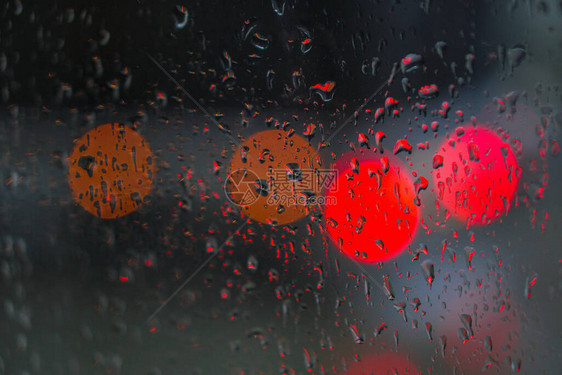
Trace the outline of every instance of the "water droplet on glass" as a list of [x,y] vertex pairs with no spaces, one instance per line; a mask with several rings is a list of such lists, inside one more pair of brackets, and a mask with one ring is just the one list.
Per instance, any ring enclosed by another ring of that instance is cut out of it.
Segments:
[[267,180],[263,179],[256,179],[254,183],[254,187],[257,193],[262,196],[267,196],[269,193],[269,185]]
[[275,76],[275,72],[273,69],[269,69],[266,74],[266,86],[268,90],[272,90]]
[[177,29],[179,30],[184,29],[188,22],[189,13],[186,7],[179,5],[177,5],[175,9],[174,16],[176,30]]
[[434,266],[431,260],[426,260],[419,264],[422,270],[423,276],[430,286],[431,286],[435,278],[434,270]]
[[278,16],[283,16],[285,11],[285,5],[286,5],[284,0],[271,0],[271,4],[274,11]]
[[444,160],[443,156],[439,155],[440,154],[435,154],[433,158],[433,168],[436,169],[437,169],[443,166]]
[[398,101],[391,97],[388,97],[385,101],[385,110],[389,115],[391,110],[398,106]]
[[302,171],[298,163],[286,163],[285,167],[287,174],[288,179],[295,182],[302,181],[303,177]]
[[461,314],[460,317],[460,319],[462,323],[467,331],[469,338],[471,338],[475,335],[474,334],[472,327],[472,317],[468,314]]
[[260,50],[266,50],[269,46],[270,42],[268,37],[258,32],[257,32],[252,35],[251,42],[254,46],[255,47]]
[[480,154],[478,146],[473,142],[469,142],[468,146],[469,156],[471,161],[476,161],[477,163],[480,159]]
[[486,336],[484,339],[484,347],[487,351],[491,353],[493,349],[493,346],[492,339],[490,336]]
[[369,144],[369,140],[367,136],[363,133],[360,133],[358,136],[358,142],[361,148],[362,147],[367,147],[368,149],[370,148]]
[[401,61],[400,66],[403,74],[408,73],[419,68],[423,63],[423,58],[421,55],[417,54],[407,54]]
[[470,53],[465,56],[465,67],[469,73],[470,75],[474,74],[474,63],[475,55]]
[[428,99],[432,99],[438,96],[439,95],[439,91],[437,85],[433,84],[429,85],[427,85],[422,87],[418,90],[418,94],[420,98],[428,100]]
[[383,284],[383,290],[385,294],[389,300],[394,300],[395,298],[392,286],[389,280],[385,280]]
[[311,95],[316,94],[325,102],[331,101],[333,98],[335,91],[335,82],[329,81],[323,84],[317,84],[309,88]]
[[527,53],[526,49],[521,46],[515,46],[507,51],[507,59],[511,72],[513,72],[514,68],[518,67],[525,59],[527,55]]
[[382,119],[384,119],[385,113],[384,109],[382,108],[378,108],[375,112],[374,118],[375,124],[379,122]]
[[410,143],[405,139],[399,139],[396,143],[394,147],[393,153],[395,155],[403,151],[408,153],[410,155],[412,151],[412,147]]
[[305,54],[309,52],[312,48],[312,43],[313,39],[311,34],[305,27],[299,26],[298,29],[301,35],[301,41],[300,48],[302,53]]
[[426,322],[425,325],[427,337],[428,337],[429,341],[433,341],[432,333],[433,328],[431,323],[430,322]]
[[446,42],[442,41],[438,41],[435,45],[435,49],[440,58],[443,59],[448,46]]
[[250,255],[247,260],[247,269],[253,272],[257,271],[258,267],[258,261],[257,259],[254,255]]
[[412,88],[412,86],[408,78],[407,77],[403,77],[401,82],[404,93],[409,94]]

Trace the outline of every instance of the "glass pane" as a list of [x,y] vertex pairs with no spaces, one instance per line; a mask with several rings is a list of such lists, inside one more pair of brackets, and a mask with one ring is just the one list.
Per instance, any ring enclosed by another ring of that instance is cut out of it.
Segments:
[[298,1],[294,0],[177,2],[136,0],[112,1],[6,1],[0,5],[0,294],[0,374],[468,374],[555,373],[561,368],[559,302],[562,297],[560,241],[562,170],[560,163],[562,6],[559,1]]

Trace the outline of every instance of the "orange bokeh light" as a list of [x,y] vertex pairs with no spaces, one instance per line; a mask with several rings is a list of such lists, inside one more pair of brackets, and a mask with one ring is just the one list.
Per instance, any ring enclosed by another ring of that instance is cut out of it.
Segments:
[[242,212],[254,220],[273,225],[284,225],[298,220],[305,216],[312,205],[308,204],[311,198],[317,198],[322,190],[319,178],[320,159],[316,151],[303,137],[280,130],[267,130],[252,135],[238,147],[230,163],[229,174],[225,184],[225,188],[228,198],[234,203],[242,207]]
[[69,164],[68,181],[72,191],[75,201],[91,214],[104,219],[111,219],[124,216],[135,210],[144,203],[151,190],[154,171],[154,158],[147,143],[141,135],[132,129],[122,124],[112,123],[99,126],[89,131],[76,141],[73,151],[68,160]]

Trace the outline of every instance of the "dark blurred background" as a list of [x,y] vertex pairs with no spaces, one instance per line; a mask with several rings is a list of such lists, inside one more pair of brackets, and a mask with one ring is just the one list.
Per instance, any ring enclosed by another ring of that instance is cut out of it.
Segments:
[[[424,374],[473,373],[441,358],[439,337],[448,334],[450,351],[457,341],[456,332],[446,332],[447,324],[459,326],[458,315],[487,304],[497,313],[496,302],[507,300],[506,315],[518,334],[503,353],[522,362],[520,373],[555,374],[560,367],[560,300],[562,293],[559,229],[562,225],[560,191],[562,171],[554,147],[561,121],[562,5],[561,1],[397,1],[132,1],[8,1],[0,4],[0,247],[1,251],[0,374],[341,374],[346,365],[388,350],[408,355]],[[413,145],[428,142],[429,151],[415,151],[406,161],[411,169],[430,177],[432,155],[451,130],[472,119],[506,129],[521,145],[520,161],[524,175],[518,197],[521,203],[504,219],[487,227],[465,229],[463,223],[435,224],[435,197],[430,188],[421,195],[427,229],[419,233],[411,248],[426,244],[437,271],[436,285],[430,289],[410,253],[390,262],[361,269],[334,249],[321,224],[308,218],[279,229],[250,222],[237,232],[245,220],[226,200],[222,184],[235,147],[207,115],[198,110],[150,58],[154,59],[218,120],[229,125],[235,139],[267,128],[268,117],[288,122],[298,135],[308,123],[326,124],[311,142],[315,147],[335,132],[377,88],[381,88],[369,104],[320,153],[326,164],[350,150],[360,131],[385,130],[388,149],[407,134]],[[123,219],[102,221],[74,203],[66,179],[68,157],[76,139],[99,124],[119,121],[133,127],[148,140],[159,164],[150,203]],[[207,245],[217,248],[226,241],[216,257],[152,319],[146,320],[210,255]],[[399,116],[375,123],[373,114],[389,95],[399,101]],[[458,262],[439,262],[444,239],[459,256]],[[479,249],[473,272],[466,269],[465,245]],[[422,98],[417,90],[433,83],[440,89],[437,98]],[[502,362],[486,371],[495,374],[512,374],[511,363]],[[390,279],[397,299],[391,302],[379,284]],[[401,67],[401,61],[409,54],[419,55],[419,63]],[[414,294],[421,299],[424,311],[413,311],[410,304]],[[324,93],[312,87],[335,81],[335,90]],[[398,302],[407,302],[408,322],[400,316]],[[421,126],[438,121],[439,131],[422,132]],[[448,117],[437,113],[445,101],[452,105]],[[428,339],[424,323],[434,324],[433,342]],[[527,285],[537,275],[531,298],[527,298]],[[510,92],[519,98],[513,106],[506,98]],[[355,327],[361,336],[360,345],[350,327]],[[415,104],[427,105],[427,111],[419,111]]]

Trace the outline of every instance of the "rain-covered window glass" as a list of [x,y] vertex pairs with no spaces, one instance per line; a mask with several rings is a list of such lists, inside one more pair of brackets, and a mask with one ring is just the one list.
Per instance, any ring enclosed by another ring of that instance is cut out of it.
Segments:
[[560,310],[562,295],[560,127],[562,123],[562,3],[557,0],[361,0],[339,1],[289,0],[206,1],[128,0],[2,0],[0,12],[0,374],[151,374],[252,374],[559,374],[562,367]]

